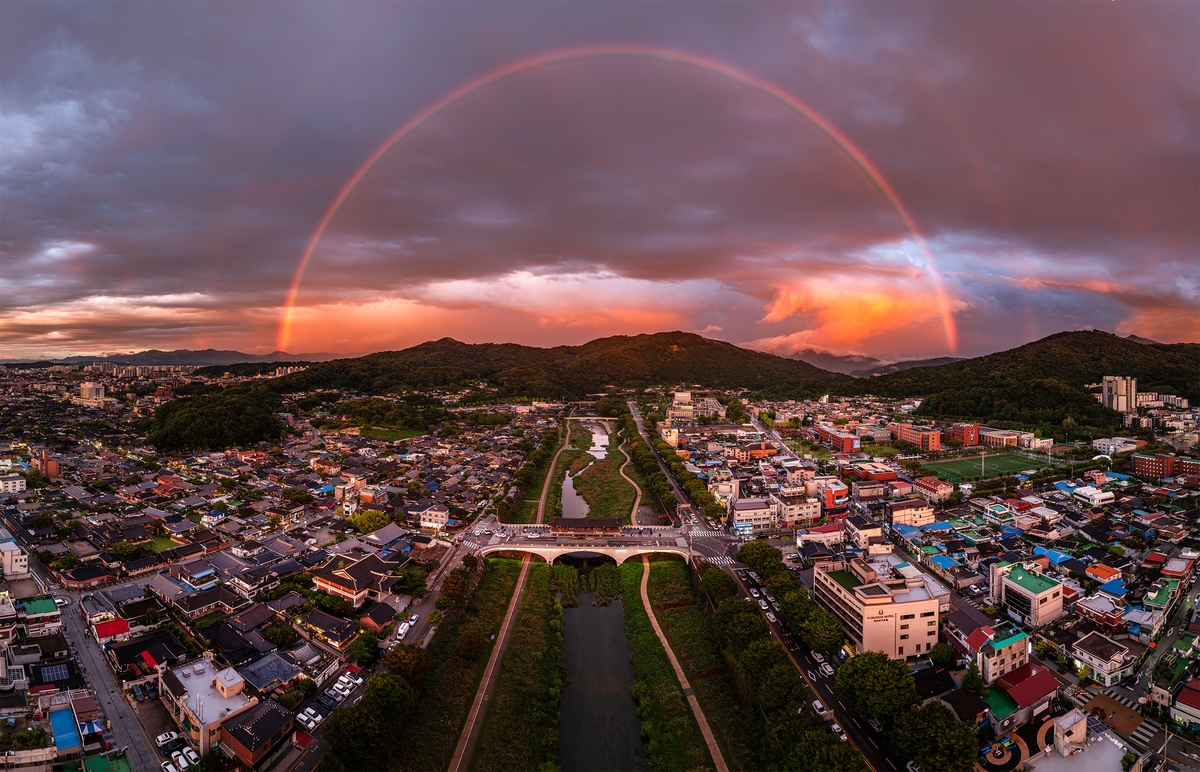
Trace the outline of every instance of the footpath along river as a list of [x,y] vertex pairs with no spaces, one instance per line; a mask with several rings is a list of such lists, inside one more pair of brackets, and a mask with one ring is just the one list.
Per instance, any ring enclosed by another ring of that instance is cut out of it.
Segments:
[[559,748],[559,766],[565,772],[641,772],[649,769],[640,735],[641,725],[631,693],[634,677],[630,648],[626,637],[622,606],[619,600],[607,606],[594,606],[595,593],[580,593],[578,608],[564,608],[564,655],[569,682],[563,690],[560,705]]

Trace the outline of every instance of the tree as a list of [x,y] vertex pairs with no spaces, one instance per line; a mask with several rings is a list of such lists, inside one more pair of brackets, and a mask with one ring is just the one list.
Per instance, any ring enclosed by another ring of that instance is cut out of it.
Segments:
[[762,685],[777,665],[788,663],[787,656],[783,649],[773,640],[765,636],[751,641],[742,652],[738,659],[741,665],[749,688],[752,695],[757,698]]
[[800,628],[800,634],[805,643],[815,650],[831,653],[835,652],[845,644],[845,635],[839,619],[832,614],[818,607],[813,608],[803,622]]
[[322,735],[338,759],[347,769],[374,769],[387,768],[395,737],[390,737],[381,716],[369,710],[365,702],[357,705],[340,706],[329,715],[322,728]]
[[468,586],[468,578],[467,570],[460,566],[449,572],[443,581],[440,592],[443,597],[448,597],[453,601],[457,601],[466,593]]
[[905,662],[891,659],[885,654],[877,652],[865,652],[852,657],[838,670],[836,680],[838,689],[846,699],[852,711],[861,718],[875,718],[890,723],[892,719],[917,701],[914,681]]
[[734,655],[738,656],[752,641],[769,635],[769,628],[756,605],[748,601],[731,598],[721,602],[717,608],[716,620],[719,631],[728,643]]
[[432,662],[427,650],[411,644],[402,643],[389,649],[383,659],[382,666],[390,673],[402,678],[415,688],[420,684],[432,666]]
[[962,684],[962,688],[982,696],[986,695],[987,689],[982,677],[979,667],[975,661],[971,661],[963,678]]
[[487,646],[488,641],[484,634],[474,627],[466,626],[460,632],[457,645],[457,651],[459,655],[467,659],[478,659],[483,653]]
[[478,557],[473,554],[469,553],[463,556],[461,562],[464,567],[469,571],[474,571],[478,565],[479,561]]
[[[803,693],[805,686],[801,680],[794,666],[788,660],[776,665],[761,680],[758,691],[758,699],[764,711],[769,714],[782,709],[786,706],[795,694]],[[789,716],[796,711],[788,711]]]
[[362,704],[375,713],[385,717],[388,721],[398,724],[404,722],[417,700],[417,696],[412,686],[404,679],[386,672],[380,672],[371,676],[366,685]]
[[723,600],[733,596],[736,591],[736,584],[732,578],[722,570],[713,566],[708,566],[701,577],[700,590],[708,596],[714,604],[719,603]]
[[436,609],[428,613],[428,621],[431,626],[437,626],[442,619],[442,610]]
[[739,549],[737,553],[737,560],[751,567],[761,578],[765,580],[786,569],[783,563],[781,551],[764,541],[756,541],[745,542]]
[[897,749],[915,760],[923,772],[966,772],[973,767],[978,747],[973,729],[956,718],[949,709],[939,702],[931,702],[923,706],[905,711],[897,717],[894,739]]
[[378,638],[374,634],[368,633],[364,633],[351,645],[350,652],[360,666],[366,667],[372,664],[379,659],[380,654]]
[[329,753],[323,753],[318,763],[314,769],[314,772],[342,772],[342,765],[338,762],[334,756]]
[[375,510],[365,509],[359,511],[349,519],[350,524],[360,533],[366,534],[382,528],[388,524],[390,520],[386,514]]
[[938,667],[944,667],[953,664],[955,657],[955,651],[952,646],[944,642],[940,642],[933,647],[929,654],[932,664]]

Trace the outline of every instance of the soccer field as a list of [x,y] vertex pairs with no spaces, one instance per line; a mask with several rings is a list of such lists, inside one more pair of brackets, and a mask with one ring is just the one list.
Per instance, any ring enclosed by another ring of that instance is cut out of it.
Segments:
[[985,472],[987,477],[996,477],[1026,470],[1041,468],[1050,465],[1043,459],[1034,459],[1010,453],[1002,453],[981,458],[977,456],[946,461],[922,463],[922,465],[935,471],[939,477],[953,481],[960,479],[979,479]]

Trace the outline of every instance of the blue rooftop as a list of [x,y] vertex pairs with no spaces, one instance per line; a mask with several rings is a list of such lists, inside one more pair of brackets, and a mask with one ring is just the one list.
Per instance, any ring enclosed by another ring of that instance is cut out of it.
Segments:
[[1116,597],[1120,597],[1127,593],[1127,589],[1125,583],[1119,579],[1114,579],[1100,586],[1100,590]]
[[914,538],[920,535],[922,529],[904,524],[893,525],[893,530],[901,536],[908,539]]
[[949,521],[937,521],[921,527],[921,531],[935,531],[952,530],[952,527]]
[[1070,555],[1049,548],[1039,546],[1034,548],[1033,552],[1039,555],[1043,555],[1049,559],[1054,565],[1058,565],[1066,561],[1072,559]]
[[73,711],[69,706],[64,708],[51,711],[49,715],[55,745],[60,753],[80,746],[82,741]]
[[944,555],[936,555],[929,558],[929,562],[938,568],[944,570],[954,566],[961,565],[958,561],[951,557]]

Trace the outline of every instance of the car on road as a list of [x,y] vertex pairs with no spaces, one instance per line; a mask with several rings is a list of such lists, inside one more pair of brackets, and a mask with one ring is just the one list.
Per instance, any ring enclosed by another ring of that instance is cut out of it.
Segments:
[[753,587],[748,589],[752,597],[757,598],[761,597],[759,591]]
[[826,662],[824,655],[817,651],[812,651],[812,659],[819,664]]
[[59,597],[55,597],[54,600],[57,606],[61,608],[66,606],[69,604],[69,600],[64,598]]
[[835,722],[830,725],[830,727],[834,734],[837,735],[842,742],[847,742],[848,738],[846,734],[842,729],[839,724]]
[[869,727],[874,731],[879,732],[883,729],[882,725],[877,718],[870,718],[867,722]]
[[767,603],[764,599],[759,599],[758,604],[763,611],[767,611],[769,608]]
[[765,615],[769,623],[776,623],[777,619],[774,613],[768,611]]
[[324,692],[324,694],[338,703],[342,702],[345,698],[345,695],[341,694],[331,687],[332,688],[327,688]]
[[764,592],[764,596],[768,602],[773,604],[777,601],[769,592]]
[[408,622],[410,626],[416,624],[419,618],[419,614],[415,613],[409,617]]
[[178,737],[178,733],[173,731],[158,735],[155,739],[155,744],[160,748]]
[[825,718],[828,714],[828,711],[819,699],[813,701],[812,704],[813,709],[819,717]]
[[831,677],[834,676],[834,670],[832,666],[828,663],[824,663],[819,667],[821,673],[827,677]]

